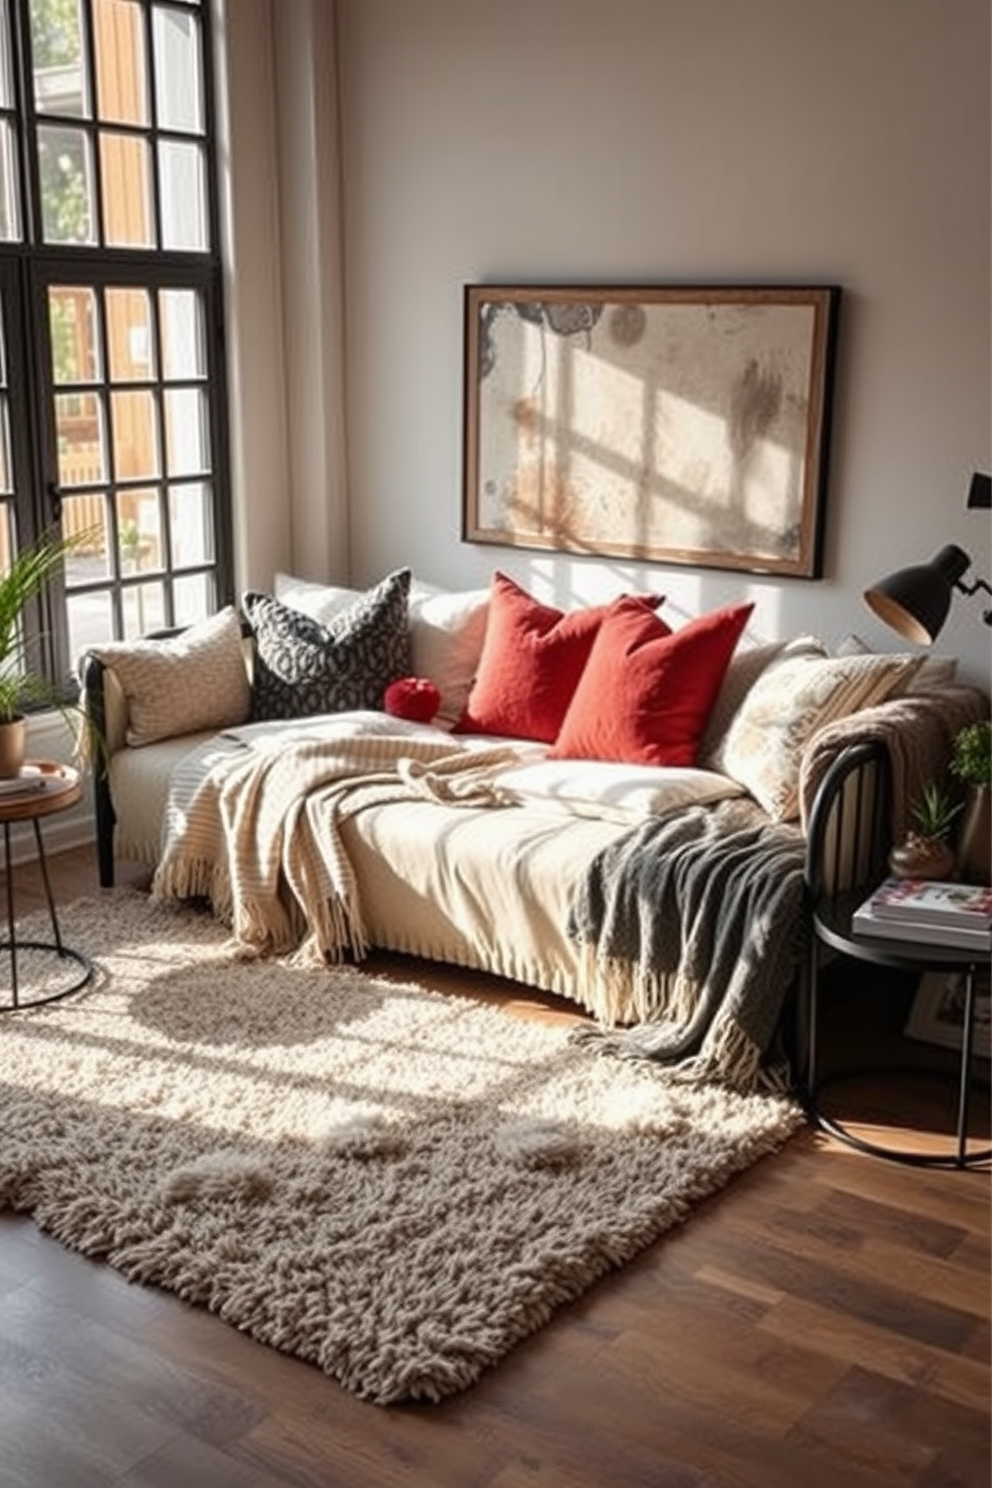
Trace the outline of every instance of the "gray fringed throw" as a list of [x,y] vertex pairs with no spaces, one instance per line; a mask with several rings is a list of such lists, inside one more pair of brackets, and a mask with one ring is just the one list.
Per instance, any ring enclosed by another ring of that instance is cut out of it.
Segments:
[[608,847],[596,858],[571,908],[569,933],[611,976],[626,975],[653,1010],[651,1020],[623,1030],[581,1029],[573,1036],[601,1052],[663,1062],[680,1079],[718,1080],[745,1091],[784,1081],[761,1067],[805,944],[803,836],[795,825],[772,824],[752,802],[726,801],[713,808],[695,806],[643,824]]

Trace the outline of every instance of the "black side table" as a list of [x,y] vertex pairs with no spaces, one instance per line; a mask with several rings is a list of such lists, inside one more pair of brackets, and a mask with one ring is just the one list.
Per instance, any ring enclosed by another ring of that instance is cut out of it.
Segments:
[[[79,772],[69,766],[50,762],[32,761],[32,765],[45,777],[45,788],[29,792],[0,795],[0,820],[4,837],[7,925],[7,939],[0,942],[0,952],[8,951],[10,959],[9,1001],[0,1001],[0,1014],[55,1001],[81,989],[92,976],[92,963],[81,953],[63,943],[49,877],[40,823],[42,818],[70,808],[82,798],[82,784]],[[52,941],[21,940],[17,937],[14,888],[10,835],[12,824],[31,820],[34,831],[38,857],[52,929]],[[18,956],[24,949],[49,953],[63,961],[74,963],[80,970],[64,985],[60,985],[57,990],[25,999],[20,996]]]
[[[836,895],[814,909],[807,980],[808,1004],[806,1103],[808,1114],[819,1127],[849,1145],[868,1154],[918,1166],[963,1168],[992,1160],[992,1148],[968,1151],[968,1114],[973,1074],[974,1015],[977,972],[988,964],[989,957],[970,950],[916,942],[869,937],[851,932],[851,915],[866,896],[864,891],[857,894]],[[897,1073],[907,1076],[922,1073],[932,1077],[934,1070],[910,1065],[890,1069],[852,1068],[837,1070],[821,1078],[817,1068],[817,1035],[820,963],[824,945],[856,961],[904,971],[957,970],[965,973],[965,1001],[960,1058],[957,1074],[957,1110],[955,1146],[953,1152],[916,1153],[871,1142],[852,1133],[840,1121],[825,1114],[818,1105],[818,1095],[825,1087],[854,1077]]]

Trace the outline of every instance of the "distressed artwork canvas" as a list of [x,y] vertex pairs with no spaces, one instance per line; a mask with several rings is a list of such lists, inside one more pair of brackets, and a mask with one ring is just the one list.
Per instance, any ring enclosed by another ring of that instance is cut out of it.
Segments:
[[466,414],[463,537],[469,541],[811,577],[820,575],[834,346],[840,292],[837,286],[745,289],[505,287],[469,285],[465,297]]

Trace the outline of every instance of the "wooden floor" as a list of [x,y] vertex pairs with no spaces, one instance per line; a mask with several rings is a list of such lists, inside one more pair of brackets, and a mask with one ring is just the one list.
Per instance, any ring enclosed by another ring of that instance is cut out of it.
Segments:
[[[313,1368],[265,1347],[168,1294],[130,1284],[105,1265],[82,1259],[38,1232],[29,1219],[0,1211],[0,1488],[261,1488],[265,1485],[431,1488],[646,1488],[988,1488],[990,1481],[990,1200],[988,1172],[927,1170],[873,1160],[808,1129],[692,1213],[684,1226],[564,1311],[468,1392],[439,1406],[381,1408],[361,1403]],[[52,858],[53,881],[61,901],[97,890],[89,852]],[[17,870],[25,905],[38,902],[33,870]],[[447,973],[437,983],[469,992],[484,979]],[[900,1138],[933,1143],[915,1117]],[[511,1016],[527,1012],[526,997],[507,1002]]]

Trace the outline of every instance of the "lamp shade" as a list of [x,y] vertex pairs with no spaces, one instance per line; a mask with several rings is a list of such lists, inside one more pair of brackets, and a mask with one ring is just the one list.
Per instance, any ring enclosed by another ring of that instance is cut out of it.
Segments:
[[902,569],[881,580],[864,593],[865,601],[878,617],[904,638],[928,646],[936,639],[946,619],[955,585],[970,566],[970,556],[956,545],[947,545],[928,563]]

